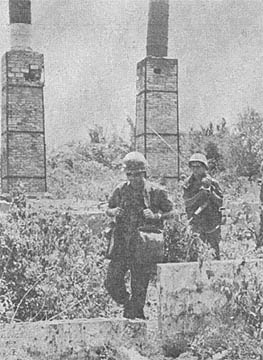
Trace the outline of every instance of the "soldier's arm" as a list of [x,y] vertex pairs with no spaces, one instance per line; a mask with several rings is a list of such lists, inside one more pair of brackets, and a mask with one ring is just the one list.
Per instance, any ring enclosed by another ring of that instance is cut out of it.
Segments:
[[109,200],[108,205],[108,209],[107,207],[106,214],[111,217],[112,217],[120,215],[121,211],[120,205],[121,201],[120,191],[118,187],[117,189],[115,189],[112,195]]
[[260,190],[260,201],[262,205],[263,202],[263,183],[261,183]]
[[159,217],[159,219],[165,220],[170,218],[174,216],[174,205],[170,198],[169,199],[168,193],[167,191],[162,189],[159,194],[159,206],[160,212],[158,213]]
[[205,203],[207,202],[209,195],[207,191],[203,190],[199,190],[197,194],[196,194],[191,197],[188,196],[187,192],[184,192],[183,198],[184,198],[185,205],[186,209],[189,208],[195,208],[201,206]]
[[221,189],[218,183],[216,182],[212,184],[211,189],[209,196],[209,198],[218,208],[222,206],[223,204],[223,194]]

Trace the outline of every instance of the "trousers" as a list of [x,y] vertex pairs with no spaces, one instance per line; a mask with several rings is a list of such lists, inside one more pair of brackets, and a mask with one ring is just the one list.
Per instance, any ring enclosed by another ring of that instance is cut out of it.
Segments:
[[257,242],[257,247],[261,247],[263,244],[263,213],[261,209],[260,216],[260,226]]
[[[108,292],[113,299],[115,301],[119,304],[124,305],[124,311],[128,318],[143,317],[143,310],[146,298],[148,285],[152,274],[156,265],[150,264],[139,264],[132,260],[121,259],[119,260],[111,260],[108,267],[107,274],[105,282],[105,286]],[[125,282],[125,277],[128,271],[130,269],[131,283],[131,295],[127,290]]]
[[220,260],[220,251],[219,244],[221,240],[221,230],[220,226],[215,229],[214,231],[210,232],[206,232],[199,227],[197,226],[193,226],[192,229],[193,232],[199,234],[201,240],[207,244],[209,244],[214,251],[215,253],[214,257],[216,260]]

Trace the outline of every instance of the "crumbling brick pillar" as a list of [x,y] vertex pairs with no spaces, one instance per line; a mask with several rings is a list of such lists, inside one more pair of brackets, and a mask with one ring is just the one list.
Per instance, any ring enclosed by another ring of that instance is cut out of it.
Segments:
[[145,154],[150,166],[150,174],[154,177],[176,178],[178,174],[178,103],[177,72],[177,59],[171,59],[151,57],[147,57],[137,64],[137,86],[136,109],[136,149]]
[[179,130],[178,107],[178,63],[177,59],[166,59],[168,47],[168,26],[169,4],[169,0],[150,0],[146,50],[147,56],[137,64],[137,81],[136,86],[137,90],[136,105],[136,133],[135,137],[136,149],[144,154],[148,161],[150,166],[149,176],[159,178],[179,178]]
[[10,0],[9,5],[10,14],[11,40],[11,50],[4,55],[2,59],[2,107],[1,130],[1,184],[3,192],[9,192],[16,183],[20,182],[24,184],[25,188],[28,192],[41,192],[46,191],[46,162],[45,139],[44,112],[43,87],[44,87],[44,59],[43,55],[32,51],[30,45],[31,11],[31,3],[27,0]]

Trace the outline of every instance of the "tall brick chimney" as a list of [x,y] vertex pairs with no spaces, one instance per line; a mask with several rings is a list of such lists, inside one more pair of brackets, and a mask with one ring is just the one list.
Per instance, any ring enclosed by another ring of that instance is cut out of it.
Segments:
[[10,30],[10,37],[11,49],[18,50],[31,50],[31,0],[9,0],[9,8]]
[[43,95],[44,79],[44,58],[42,54],[32,51],[30,42],[31,38],[31,0],[9,0],[11,50],[5,53],[2,59],[2,105],[1,128],[1,182],[2,192],[9,192],[16,183],[23,183],[27,192],[41,192],[46,191],[46,159],[45,138],[44,115],[44,99]]
[[178,104],[178,63],[177,59],[170,59],[166,58],[168,49],[168,32],[169,0],[150,0],[149,5],[149,12],[146,50],[147,54],[145,58],[137,64],[137,81],[136,86],[137,90],[136,103],[136,149],[144,153],[150,165],[150,176],[155,178],[174,179],[179,177],[179,127]]
[[147,44],[146,48],[147,52],[147,56],[163,57],[167,57],[168,43],[168,29],[169,7],[169,0],[150,0],[149,7],[148,23],[147,40]]

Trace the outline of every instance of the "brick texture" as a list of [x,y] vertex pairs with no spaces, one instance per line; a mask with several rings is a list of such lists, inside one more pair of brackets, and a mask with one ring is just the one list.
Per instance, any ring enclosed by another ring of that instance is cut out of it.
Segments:
[[43,55],[36,52],[28,51],[11,51],[6,53],[2,60],[2,95],[1,150],[1,167],[2,191],[7,192],[18,182],[22,182],[28,192],[46,191],[45,147],[44,111],[43,96],[44,78],[43,74],[44,70],[44,60]]
[[[178,72],[176,59],[169,59],[148,57],[137,64],[137,81],[136,86],[137,90],[136,105],[136,150],[146,153],[150,168],[150,174],[154,177],[178,177],[178,144],[177,140],[178,122],[178,100],[177,77]],[[144,138],[146,136],[146,149]],[[145,127],[145,118],[146,120],[146,130]]]

